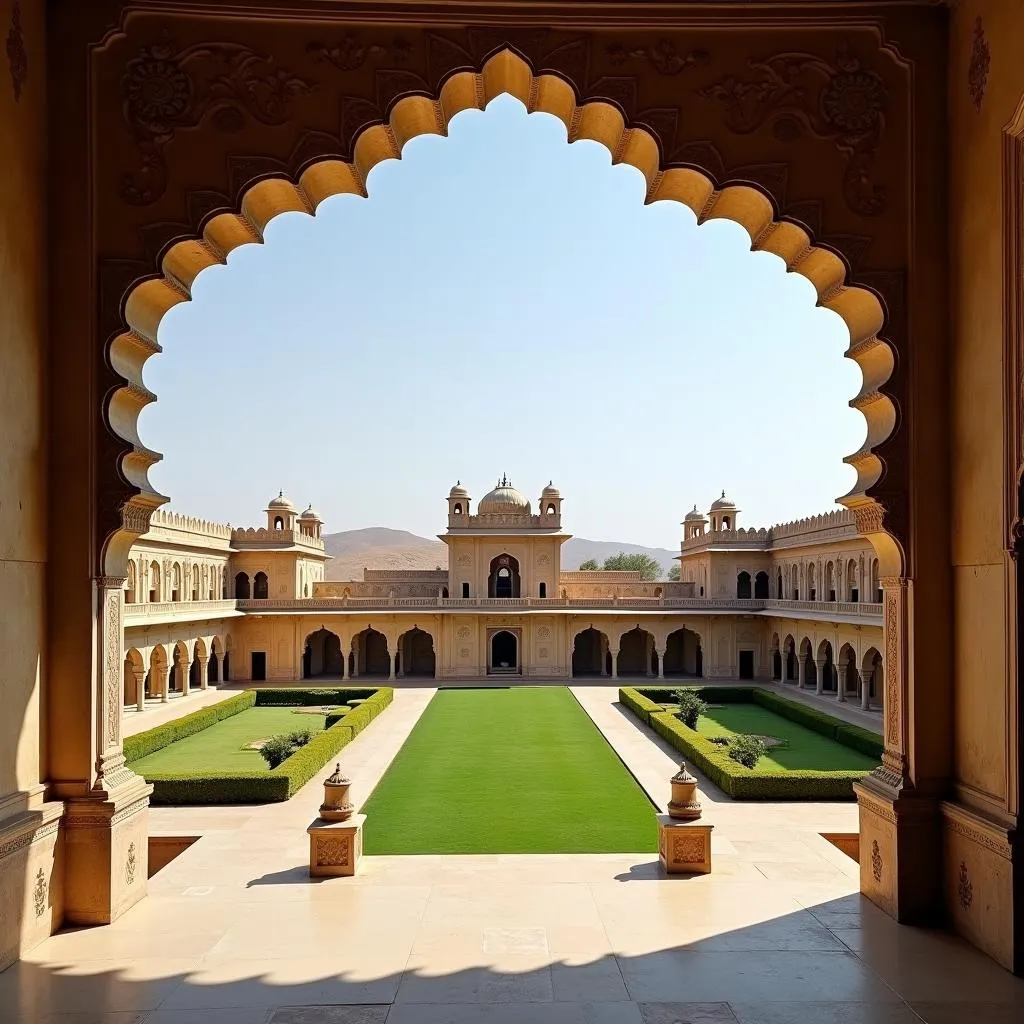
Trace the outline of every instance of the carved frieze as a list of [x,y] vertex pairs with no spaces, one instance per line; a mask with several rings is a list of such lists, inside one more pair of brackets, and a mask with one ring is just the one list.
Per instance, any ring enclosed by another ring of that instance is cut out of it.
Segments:
[[24,40],[24,35],[21,17],[21,9],[19,0],[15,0],[12,8],[9,28],[6,40],[6,51],[15,102],[19,101],[28,77],[28,57]]
[[883,862],[878,841],[873,839],[871,855],[871,859],[872,875],[876,883],[880,883],[881,881],[883,866]]

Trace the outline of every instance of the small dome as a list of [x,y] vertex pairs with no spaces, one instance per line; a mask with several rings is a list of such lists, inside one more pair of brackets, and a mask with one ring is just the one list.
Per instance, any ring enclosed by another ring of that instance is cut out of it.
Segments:
[[542,490],[542,497],[560,497],[560,492],[558,488],[554,486],[551,480]]
[[686,522],[699,521],[701,522],[705,521],[705,516],[697,508],[696,503],[692,510],[686,513],[684,520]]
[[735,509],[736,507],[735,503],[726,497],[724,489],[719,499],[717,499],[712,503],[711,508],[712,511],[731,509]]
[[291,501],[283,495],[283,491],[279,491],[279,495],[271,500],[268,504],[268,510],[285,510],[295,512],[295,507]]
[[513,487],[505,476],[477,505],[478,514],[529,514],[531,510],[531,505],[529,501],[523,494]]
[[300,519],[309,521],[310,520],[322,522],[322,520],[317,511],[310,505],[303,511],[299,517]]
[[468,499],[470,496],[468,491],[465,487],[461,485],[461,481],[457,481],[456,485],[451,488],[449,496],[451,498],[459,498]]

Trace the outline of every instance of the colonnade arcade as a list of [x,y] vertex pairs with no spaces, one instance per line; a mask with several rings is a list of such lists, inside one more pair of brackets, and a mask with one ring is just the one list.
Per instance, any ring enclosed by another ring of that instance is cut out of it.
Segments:
[[165,702],[173,695],[186,696],[193,690],[205,691],[209,685],[229,681],[231,677],[230,651],[232,643],[230,635],[211,634],[186,640],[182,639],[142,646],[131,646],[126,649],[123,662],[123,705],[143,710],[147,699],[158,699]]
[[680,627],[660,637],[638,625],[626,630],[603,631],[591,625],[575,633],[572,648],[572,674],[573,678],[588,677],[601,677],[614,678],[634,676],[665,678],[672,676],[702,677],[703,656],[699,635],[691,629]]
[[780,633],[772,633],[770,655],[773,681],[794,684],[800,689],[813,689],[817,694],[832,693],[840,701],[852,700],[860,703],[862,708],[867,709],[880,703],[884,685],[883,658],[875,645],[870,645],[859,655],[853,643],[843,642],[836,657],[831,640],[824,638],[815,643],[808,635],[787,634],[780,640]]
[[436,658],[433,632],[415,626],[390,636],[370,625],[353,634],[348,642],[342,636],[323,626],[307,635],[303,644],[301,678],[306,679],[329,677],[334,679],[383,678],[396,679],[410,677],[434,678],[436,673]]

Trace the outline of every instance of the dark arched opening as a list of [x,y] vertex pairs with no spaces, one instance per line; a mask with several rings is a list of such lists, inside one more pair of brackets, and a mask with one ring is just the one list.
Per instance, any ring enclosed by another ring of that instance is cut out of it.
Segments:
[[621,635],[618,659],[618,674],[620,678],[631,675],[647,677],[657,673],[657,665],[652,634],[638,627]]
[[754,598],[759,599],[768,599],[769,595],[769,578],[767,572],[761,571],[756,574],[754,582]]
[[519,672],[518,639],[515,633],[507,630],[499,630],[492,635],[490,645],[490,671],[497,674],[506,673],[515,673]]
[[421,629],[415,627],[402,635],[399,640],[399,656],[400,674],[405,676],[434,678],[436,673],[436,657],[431,634]]
[[391,668],[387,640],[383,634],[373,628],[367,628],[356,635],[353,641],[353,667],[359,676],[389,677]]
[[330,676],[341,677],[344,673],[344,667],[340,639],[336,634],[321,627],[306,638],[303,657],[303,678],[314,678],[322,676]]
[[668,635],[666,645],[664,663],[664,675],[691,677],[700,675],[699,662],[700,638],[694,631],[681,627]]
[[608,644],[606,635],[593,627],[589,627],[575,635],[572,656],[572,677],[600,677],[605,674]]
[[249,599],[250,595],[250,582],[248,574],[244,572],[238,572],[235,577],[235,599],[240,600]]
[[267,599],[269,595],[268,579],[267,574],[261,571],[256,573],[253,582],[253,597],[256,599]]
[[751,598],[751,578],[749,572],[743,571],[737,575],[737,585],[736,596],[740,599],[747,599]]
[[507,553],[503,553],[492,560],[490,564],[490,571],[488,579],[488,596],[492,598],[519,598],[521,590],[519,566],[518,560]]

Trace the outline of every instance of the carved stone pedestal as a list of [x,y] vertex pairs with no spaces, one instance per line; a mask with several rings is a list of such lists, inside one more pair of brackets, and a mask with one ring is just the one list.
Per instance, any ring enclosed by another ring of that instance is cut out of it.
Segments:
[[366,816],[362,814],[354,814],[348,820],[340,822],[327,821],[321,818],[315,819],[307,829],[310,840],[309,872],[311,877],[353,876],[357,871],[362,857],[362,831]]
[[136,776],[130,776],[129,783],[120,787],[116,794],[67,801],[63,823],[66,854],[65,919],[68,924],[91,925],[109,924],[146,895],[148,875],[148,800],[153,788]]
[[657,817],[659,829],[659,860],[664,870],[670,874],[699,874],[710,873],[712,869],[711,846],[711,833],[714,826],[697,821],[680,821],[660,813]]

